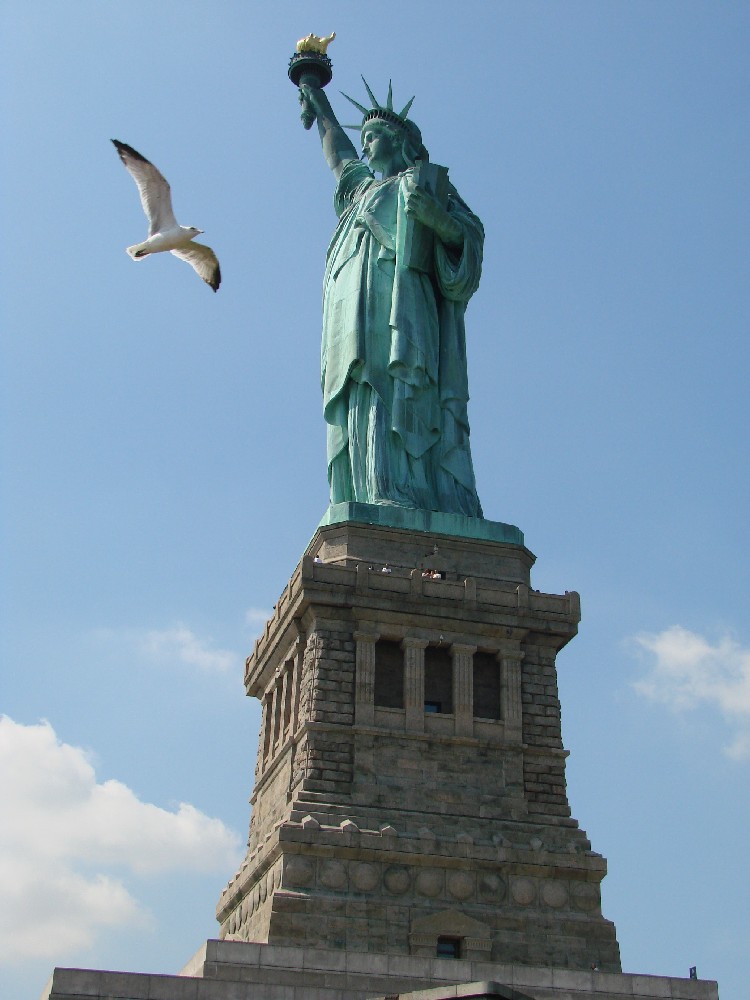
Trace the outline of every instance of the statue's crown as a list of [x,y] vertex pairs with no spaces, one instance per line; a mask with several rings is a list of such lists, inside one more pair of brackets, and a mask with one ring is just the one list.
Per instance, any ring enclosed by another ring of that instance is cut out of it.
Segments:
[[362,112],[363,116],[362,122],[358,125],[348,125],[343,127],[351,130],[360,131],[369,122],[373,120],[380,120],[404,129],[408,128],[411,123],[407,121],[407,115],[414,100],[413,96],[399,113],[394,110],[392,92],[392,84],[389,80],[388,96],[385,105],[381,104],[375,97],[366,80],[362,77],[363,82],[372,103],[371,108],[367,108],[349,96],[342,92],[343,96]]

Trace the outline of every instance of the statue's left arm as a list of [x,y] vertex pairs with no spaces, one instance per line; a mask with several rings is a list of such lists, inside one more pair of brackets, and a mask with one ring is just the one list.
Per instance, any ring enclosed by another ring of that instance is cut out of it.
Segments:
[[455,192],[448,199],[448,214],[462,232],[462,241],[460,245],[451,245],[439,238],[435,240],[434,255],[435,278],[444,298],[455,303],[467,303],[478,287],[482,271],[484,236],[484,230],[481,221],[465,204]]
[[464,244],[464,232],[459,222],[436,200],[432,194],[416,185],[413,180],[408,179],[405,197],[405,209],[407,214],[434,231],[439,240],[447,247],[458,249]]
[[443,207],[432,194],[419,187],[409,178],[405,194],[405,208],[408,214],[433,230],[436,236],[434,264],[437,283],[444,298],[456,302],[467,303],[478,287],[482,269],[484,231],[481,221],[471,211],[451,185],[447,208]]

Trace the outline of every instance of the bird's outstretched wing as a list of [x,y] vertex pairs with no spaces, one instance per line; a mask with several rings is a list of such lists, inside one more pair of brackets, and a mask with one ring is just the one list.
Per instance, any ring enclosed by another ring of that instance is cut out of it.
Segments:
[[169,184],[155,166],[129,145],[113,139],[113,142],[124,165],[135,181],[139,191],[143,209],[149,221],[149,236],[178,226],[172,207]]
[[183,248],[170,250],[172,254],[190,264],[201,278],[216,292],[221,282],[221,276],[219,262],[214,252],[208,247],[193,241]]

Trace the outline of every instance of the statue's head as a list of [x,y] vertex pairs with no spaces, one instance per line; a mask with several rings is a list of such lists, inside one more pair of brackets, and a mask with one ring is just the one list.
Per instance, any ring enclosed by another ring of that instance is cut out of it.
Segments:
[[364,85],[373,104],[369,110],[345,94],[343,95],[363,113],[362,125],[346,127],[360,132],[363,148],[367,152],[366,136],[369,130],[375,129],[388,136],[395,148],[399,150],[405,166],[412,166],[417,159],[429,160],[429,154],[422,141],[422,135],[416,124],[406,117],[414,99],[410,100],[399,113],[394,110],[392,98],[392,87],[390,82],[386,104],[382,105],[378,102],[368,84],[363,78]]
[[384,170],[391,166],[392,171],[399,172],[414,164],[417,159],[429,160],[429,155],[421,140],[421,134],[412,121],[401,124],[396,124],[373,115],[361,127],[361,137],[363,156],[367,158],[373,170]]

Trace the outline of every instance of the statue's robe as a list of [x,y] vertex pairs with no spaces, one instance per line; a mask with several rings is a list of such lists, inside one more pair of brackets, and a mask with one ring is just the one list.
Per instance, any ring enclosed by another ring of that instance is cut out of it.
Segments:
[[328,251],[324,284],[321,374],[327,435],[331,504],[347,501],[394,504],[481,517],[469,447],[468,402],[464,317],[467,302],[480,282],[484,232],[481,224],[452,188],[446,210],[461,225],[464,246],[455,250],[434,239],[434,268],[430,275],[403,265],[397,252],[399,227],[405,225],[404,182],[412,170],[378,181],[366,165],[352,159],[344,167],[333,199],[339,220]]

